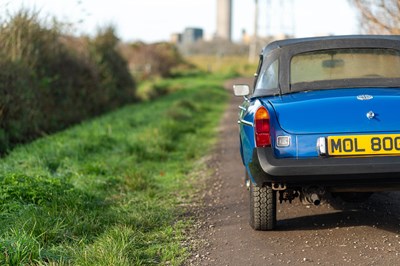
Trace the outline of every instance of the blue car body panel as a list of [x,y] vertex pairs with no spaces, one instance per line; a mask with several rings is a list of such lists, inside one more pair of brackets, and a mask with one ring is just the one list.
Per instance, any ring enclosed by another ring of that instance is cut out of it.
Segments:
[[[267,108],[271,117],[271,126],[273,134],[271,138],[274,147],[276,136],[290,136],[292,141],[290,146],[286,148],[275,147],[275,157],[280,158],[318,157],[316,146],[317,138],[331,135],[399,133],[400,125],[400,89],[393,88],[387,89],[375,88],[342,89],[302,92],[275,97],[265,97],[255,100],[254,109],[262,105]],[[251,151],[255,148],[254,137],[254,128],[247,126],[243,126],[241,133],[246,152],[245,161],[247,165],[251,159]],[[358,95],[370,95],[374,98],[369,101],[356,100]],[[254,110],[250,110],[244,118],[248,121],[254,121]],[[377,118],[372,120],[366,119],[366,114],[372,110],[376,113]]]
[[[268,101],[273,105],[276,115],[279,119],[280,127],[289,133],[300,134],[331,133],[378,132],[396,131],[400,129],[397,120],[400,114],[400,89],[390,88],[389,89],[379,88],[363,89],[357,88],[355,89],[343,89],[300,92],[273,98],[263,98],[262,102]],[[366,101],[357,100],[357,95],[371,95],[373,99]],[[376,119],[366,119],[366,113],[372,110],[377,115]]]
[[[386,89],[380,88],[354,88],[352,89],[338,89],[296,93],[287,95],[255,99],[251,101],[249,110],[243,118],[247,121],[254,121],[255,111],[262,105],[267,109],[271,117],[271,141],[274,148],[274,157],[279,158],[319,158],[316,146],[317,138],[337,135],[382,134],[391,134],[400,133],[400,88],[390,88]],[[254,128],[246,125],[241,125],[240,131],[243,153],[243,161],[247,168],[252,161],[253,151],[256,147],[254,140]],[[289,147],[276,147],[275,141],[277,136],[290,136],[291,140]],[[373,99],[369,101],[360,101],[355,98],[359,95],[372,95]],[[366,114],[373,109],[377,115],[377,119],[366,119]]]

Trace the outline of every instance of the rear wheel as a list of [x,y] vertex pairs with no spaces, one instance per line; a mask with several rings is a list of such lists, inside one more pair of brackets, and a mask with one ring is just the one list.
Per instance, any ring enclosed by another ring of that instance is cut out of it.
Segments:
[[253,229],[261,231],[274,230],[276,223],[276,206],[277,202],[276,197],[276,191],[272,190],[271,184],[268,184],[261,187],[257,186],[250,182],[250,224]]

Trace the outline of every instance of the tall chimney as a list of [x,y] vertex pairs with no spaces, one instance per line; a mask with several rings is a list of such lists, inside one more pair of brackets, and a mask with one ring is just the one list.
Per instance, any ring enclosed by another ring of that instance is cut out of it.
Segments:
[[217,38],[226,40],[231,41],[232,33],[232,0],[217,0],[217,31],[216,36]]

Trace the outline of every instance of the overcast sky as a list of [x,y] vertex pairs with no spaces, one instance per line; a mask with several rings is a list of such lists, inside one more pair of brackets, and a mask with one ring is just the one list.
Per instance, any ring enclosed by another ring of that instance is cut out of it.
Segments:
[[[111,23],[117,26],[119,37],[126,41],[140,40],[150,42],[169,40],[171,34],[183,31],[185,27],[196,27],[203,28],[206,36],[212,36],[216,29],[216,0],[11,0],[0,0],[0,10],[15,10],[22,6],[40,9],[42,14],[51,14],[66,22],[71,22],[77,25],[77,33],[83,33],[92,34],[97,27]],[[259,31],[260,35],[284,33],[294,33],[296,37],[332,34],[339,35],[355,34],[359,32],[354,10],[349,4],[347,0],[259,0],[260,10]],[[239,40],[243,29],[252,35],[254,28],[254,0],[233,0],[233,40]]]

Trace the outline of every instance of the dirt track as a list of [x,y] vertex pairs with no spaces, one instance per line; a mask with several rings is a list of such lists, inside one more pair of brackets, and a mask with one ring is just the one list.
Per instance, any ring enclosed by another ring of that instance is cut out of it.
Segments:
[[208,180],[208,187],[204,194],[204,208],[201,213],[199,222],[202,226],[196,233],[198,238],[202,240],[202,246],[187,263],[193,265],[280,265],[284,264],[301,265],[400,265],[400,193],[382,193],[374,194],[366,203],[355,205],[345,204],[337,200],[331,203],[318,206],[303,205],[298,199],[293,204],[286,203],[278,204],[278,219],[277,230],[272,232],[257,232],[252,230],[248,224],[248,193],[244,186],[243,178],[244,172],[239,153],[238,145],[237,107],[243,100],[232,96],[231,103],[225,114],[220,127],[220,140],[215,151],[214,159],[210,166],[215,174]]

